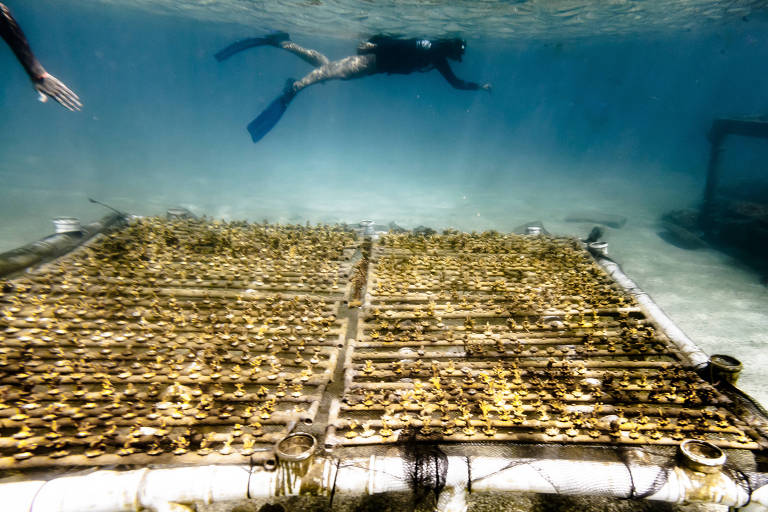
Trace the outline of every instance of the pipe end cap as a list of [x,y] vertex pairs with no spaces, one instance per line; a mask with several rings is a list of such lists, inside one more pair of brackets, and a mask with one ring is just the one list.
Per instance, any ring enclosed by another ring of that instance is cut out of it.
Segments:
[[686,439],[679,445],[679,454],[685,466],[695,471],[706,473],[718,473],[726,462],[726,454],[718,447],[711,443],[705,441],[692,439]]

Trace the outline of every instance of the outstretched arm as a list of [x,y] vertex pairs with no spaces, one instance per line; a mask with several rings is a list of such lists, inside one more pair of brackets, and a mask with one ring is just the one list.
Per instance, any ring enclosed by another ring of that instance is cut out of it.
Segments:
[[40,78],[45,74],[45,70],[35,57],[29,45],[23,32],[5,5],[0,3],[0,34],[12,50],[27,73],[33,81]]
[[457,77],[452,70],[446,59],[443,58],[435,63],[435,67],[441,74],[454,88],[464,90],[477,90],[481,89],[490,91],[490,84],[484,84],[482,85],[472,82],[465,81]]
[[46,101],[49,96],[70,110],[79,110],[82,105],[77,95],[69,89],[60,81],[46,71],[34,55],[21,29],[5,5],[0,2],[0,35],[10,47],[23,67],[40,94],[41,101]]

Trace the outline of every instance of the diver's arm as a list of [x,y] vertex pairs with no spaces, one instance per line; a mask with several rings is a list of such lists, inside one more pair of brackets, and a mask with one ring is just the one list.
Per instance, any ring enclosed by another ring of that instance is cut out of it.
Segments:
[[490,91],[490,84],[484,84],[482,85],[472,82],[465,81],[457,77],[452,70],[446,59],[443,58],[435,62],[435,67],[441,74],[454,88],[464,90],[479,90],[481,89]]
[[39,80],[46,74],[45,70],[35,57],[25,37],[23,32],[11,14],[9,10],[4,4],[0,3],[0,34],[12,50],[32,81]]
[[77,95],[69,89],[59,80],[47,72],[35,57],[23,32],[5,4],[0,3],[0,35],[7,43],[27,73],[40,95],[40,100],[45,101],[51,97],[69,110],[79,110],[82,105]]

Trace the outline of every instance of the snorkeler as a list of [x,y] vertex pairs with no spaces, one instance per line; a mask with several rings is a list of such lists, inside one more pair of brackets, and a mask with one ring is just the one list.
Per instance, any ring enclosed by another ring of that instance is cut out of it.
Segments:
[[46,102],[49,96],[71,111],[80,110],[82,104],[77,95],[58,79],[47,72],[34,55],[21,29],[5,5],[0,2],[0,34],[16,56],[33,83],[35,88],[39,93],[41,102]]
[[276,32],[263,37],[241,40],[227,47],[215,55],[217,60],[222,61],[243,50],[253,47],[268,45],[284,49],[312,65],[316,68],[298,81],[289,80],[283,92],[255,119],[247,126],[254,142],[258,142],[275,126],[297,93],[308,86],[334,79],[349,80],[379,73],[396,74],[409,74],[415,72],[426,72],[436,68],[455,89],[491,91],[491,84],[479,84],[462,80],[454,74],[447,59],[461,62],[465,49],[465,42],[458,38],[429,40],[425,39],[403,39],[381,35],[374,36],[358,46],[357,54],[332,62],[324,55],[314,50],[304,48],[290,41],[287,33]]

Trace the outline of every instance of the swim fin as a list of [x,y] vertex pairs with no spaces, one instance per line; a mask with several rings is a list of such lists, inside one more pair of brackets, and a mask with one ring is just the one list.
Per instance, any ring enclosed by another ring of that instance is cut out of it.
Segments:
[[294,96],[293,94],[284,93],[271,102],[265,110],[248,125],[247,129],[251,136],[254,143],[260,141],[278,122],[287,108]]
[[233,55],[244,50],[255,47],[267,45],[277,46],[280,42],[289,41],[289,33],[277,31],[262,37],[249,38],[238,41],[228,46],[215,54],[216,60],[220,62],[227,59]]

